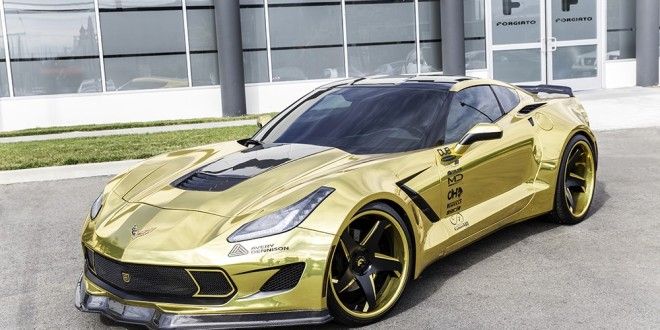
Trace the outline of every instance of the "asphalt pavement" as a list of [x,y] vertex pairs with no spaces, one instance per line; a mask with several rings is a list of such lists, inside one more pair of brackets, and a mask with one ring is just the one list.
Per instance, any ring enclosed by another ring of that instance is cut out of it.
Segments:
[[[657,210],[660,205],[660,128],[641,129],[598,132],[600,151],[597,191],[590,217],[583,223],[573,226],[559,226],[536,219],[504,229],[434,264],[423,273],[420,279],[410,283],[400,302],[384,321],[372,328],[460,328],[464,329],[561,328],[660,329],[660,219]],[[79,313],[73,305],[74,287],[83,264],[79,236],[83,217],[109,177],[0,185],[0,329],[23,328],[57,329],[64,328],[107,328],[115,325],[104,323],[97,315]]]

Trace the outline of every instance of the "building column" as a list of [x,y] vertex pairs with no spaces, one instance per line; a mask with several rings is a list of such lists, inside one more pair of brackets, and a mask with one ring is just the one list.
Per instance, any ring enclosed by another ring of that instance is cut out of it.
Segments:
[[464,29],[464,9],[463,0],[443,0],[440,2],[441,18],[442,57],[443,69],[444,75],[465,75],[465,52]]
[[219,76],[220,80],[221,88],[222,110],[223,116],[240,116],[246,114],[246,105],[242,43],[239,1],[229,0],[214,0],[215,24],[217,40]]
[[659,46],[660,34],[659,30],[660,10],[660,1],[656,0],[637,0],[636,17],[636,44],[637,86],[654,86],[659,84]]

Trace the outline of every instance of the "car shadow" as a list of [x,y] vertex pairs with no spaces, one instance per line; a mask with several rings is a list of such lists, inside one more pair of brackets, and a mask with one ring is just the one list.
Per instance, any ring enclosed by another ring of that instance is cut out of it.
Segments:
[[[422,303],[432,295],[441,290],[445,281],[489,257],[528,237],[562,226],[548,221],[544,215],[521,223],[506,227],[469,245],[454,253],[445,257],[426,268],[418,279],[410,282],[396,306],[387,317],[398,315]],[[604,182],[597,181],[595,194],[589,217],[598,212],[610,198]],[[101,316],[102,324],[131,329],[144,329],[140,327],[123,325]],[[319,329],[347,329],[343,326],[332,321],[331,323],[313,327]],[[308,326],[290,327],[294,329],[310,328]]]
[[[560,227],[561,225],[548,221],[547,216],[540,216],[502,229],[491,234],[432,264],[425,269],[419,278],[409,283],[398,304],[389,315],[394,316],[422,303],[432,295],[441,290],[445,281],[495,254],[528,237]],[[594,197],[588,218],[600,210],[610,198],[604,182],[597,181]]]

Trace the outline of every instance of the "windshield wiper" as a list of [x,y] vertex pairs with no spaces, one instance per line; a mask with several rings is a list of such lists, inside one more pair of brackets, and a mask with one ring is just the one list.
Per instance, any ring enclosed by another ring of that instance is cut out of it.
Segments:
[[251,138],[247,138],[247,139],[238,140],[237,142],[247,147],[248,146],[252,145],[257,146],[262,146],[263,144],[263,142]]

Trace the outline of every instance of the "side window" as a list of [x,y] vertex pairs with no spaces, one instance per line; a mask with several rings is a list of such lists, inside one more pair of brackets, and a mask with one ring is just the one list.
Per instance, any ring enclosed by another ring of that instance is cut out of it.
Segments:
[[444,144],[456,142],[473,127],[479,123],[491,123],[503,115],[497,101],[489,86],[478,86],[459,91],[453,98],[449,108],[445,132]]
[[493,89],[505,113],[509,113],[513,109],[518,106],[520,101],[517,93],[511,89],[506,87],[500,86],[492,86]]

